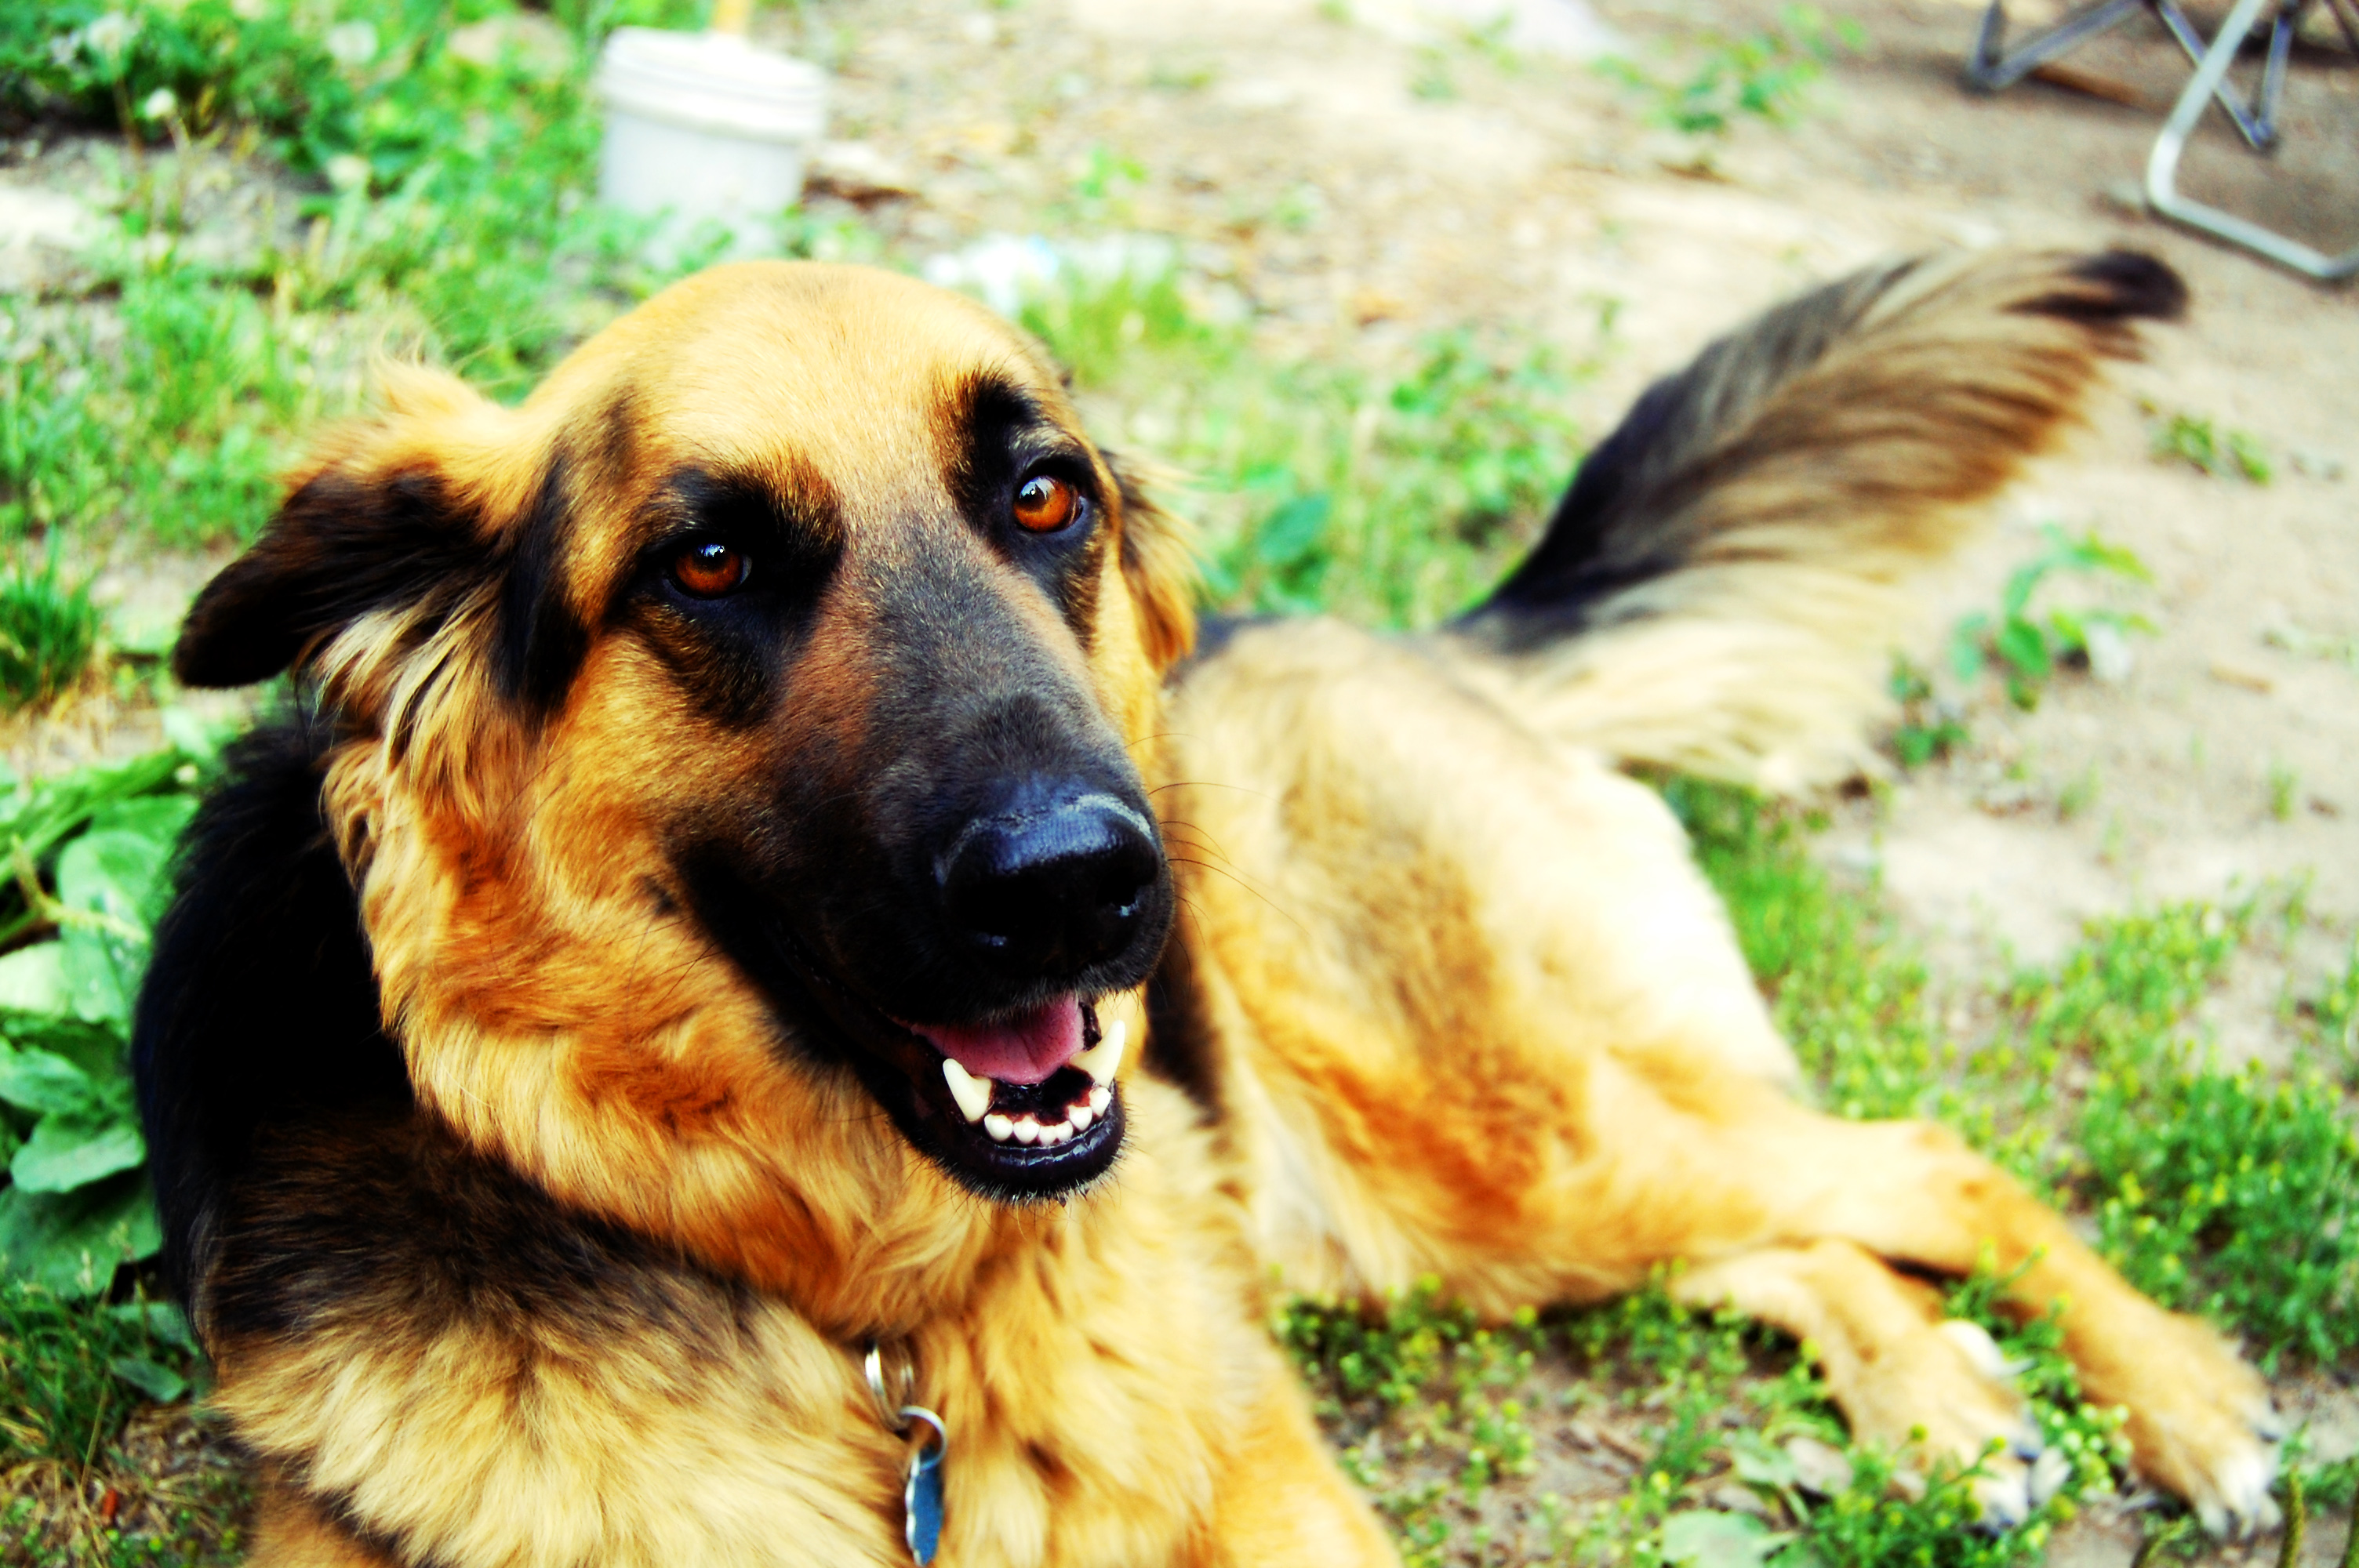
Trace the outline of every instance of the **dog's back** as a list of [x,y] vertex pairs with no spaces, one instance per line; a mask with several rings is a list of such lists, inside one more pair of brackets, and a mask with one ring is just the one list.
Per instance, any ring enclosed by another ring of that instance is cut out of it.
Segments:
[[[2087,1385],[2129,1406],[2144,1465],[2225,1524],[2267,1519],[2266,1391],[2207,1329],[2158,1314],[2025,1194],[1940,1129],[1817,1118],[1788,1098],[1797,1072],[1667,806],[1619,768],[1639,762],[1779,789],[1835,782],[1864,761],[1868,724],[1888,707],[1885,663],[1912,609],[1908,578],[1952,549],[1987,501],[2076,419],[2104,361],[2137,352],[2136,322],[2181,310],[2180,280],[2150,257],[2115,253],[1927,259],[1868,270],[1767,313],[1653,387],[1586,461],[1533,553],[1486,601],[1441,632],[1387,641],[1322,621],[1240,626],[1180,673],[1170,708],[1175,786],[1165,803],[1190,908],[1164,1007],[1223,1051],[1222,1111],[1265,1252],[1299,1287],[1382,1293],[1438,1276],[1445,1292],[1490,1311],[1627,1290],[1676,1259],[1699,1265],[1680,1285],[1700,1301],[1727,1300],[1821,1344],[1837,1393],[1864,1432],[1902,1445],[1925,1422],[1934,1449],[1969,1463],[1994,1436],[2031,1454],[2015,1400],[1943,1336],[1880,1255],[1962,1273],[1989,1241],[2032,1313],[2071,1297]],[[2024,1518],[2038,1487],[2017,1460],[1995,1458],[1983,1489],[1994,1519]],[[2148,1354],[2179,1365],[2173,1375],[2124,1369]]]

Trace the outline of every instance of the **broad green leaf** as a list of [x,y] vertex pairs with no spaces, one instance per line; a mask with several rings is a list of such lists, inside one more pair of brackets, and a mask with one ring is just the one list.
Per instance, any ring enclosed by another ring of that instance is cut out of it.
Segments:
[[146,956],[144,947],[102,931],[69,928],[60,939],[61,967],[68,988],[68,1003],[72,1015],[86,1022],[105,1025],[121,1033],[127,1033]]
[[114,1304],[105,1309],[109,1316],[124,1324],[143,1327],[152,1339],[195,1354],[200,1347],[182,1309],[174,1302],[140,1300]]
[[[150,923],[150,911],[164,892],[165,873],[179,825],[186,820],[187,809],[175,803],[163,803],[177,820],[160,837],[141,827],[95,828],[71,840],[58,856],[57,897],[66,907],[100,914],[144,931]],[[103,816],[154,816],[152,800],[112,804]]]
[[154,1361],[140,1357],[116,1357],[110,1362],[110,1371],[157,1402],[168,1404],[177,1401],[188,1393],[190,1386],[186,1379],[177,1372]]
[[89,1076],[103,1091],[109,1084],[127,1081],[125,1040],[120,1030],[82,1021],[67,1012],[49,1014],[0,1014],[0,1042],[22,1051],[38,1050],[60,1056]]
[[67,1297],[86,1297],[105,1290],[120,1262],[142,1260],[160,1249],[161,1236],[145,1176],[125,1173],[96,1185],[64,1194],[31,1194],[12,1186],[0,1189],[0,1277],[27,1280]]
[[40,1114],[92,1114],[103,1104],[99,1085],[82,1069],[54,1053],[35,1049],[19,1049],[0,1044],[0,1100]]
[[43,861],[60,842],[88,821],[95,811],[113,802],[143,795],[170,780],[189,761],[178,749],[165,749],[115,766],[85,769],[38,782],[14,803],[14,814],[0,824],[0,836],[14,836],[34,861]]
[[1699,1510],[1673,1514],[1663,1523],[1662,1555],[1667,1563],[1690,1565],[1693,1568],[1758,1568],[1771,1552],[1783,1545],[1788,1537],[1772,1534],[1760,1519],[1745,1514]]
[[2038,624],[2011,615],[2002,625],[1994,641],[1997,652],[2025,676],[2036,679],[2043,679],[2051,673],[2052,665],[2045,639]]
[[1733,1436],[1728,1447],[1737,1478],[1747,1485],[1782,1490],[1799,1484],[1800,1476],[1792,1455],[1754,1432],[1740,1432]]
[[63,1013],[71,1011],[71,992],[62,966],[63,949],[59,942],[49,941],[24,947],[0,957],[0,1010],[37,1013]]
[[[129,815],[144,830],[119,827],[88,832],[68,843],[58,858],[58,900],[71,912],[83,912],[88,920],[64,919],[61,962],[73,1012],[81,1018],[126,1028],[147,957],[146,937],[156,905],[167,895],[166,874],[179,820],[185,820],[186,807],[173,805],[160,813],[145,800],[110,803],[102,816]],[[153,837],[147,828],[169,829],[166,837]]]
[[1980,677],[1985,663],[1982,643],[1988,628],[1988,616],[1974,611],[1961,619],[1952,633],[1950,647],[1951,668],[1960,680],[1970,682]]
[[[146,795],[114,803],[93,814],[91,834],[124,832],[143,838],[160,849],[164,864],[168,865],[173,848],[197,808],[197,800],[190,795]],[[168,880],[160,876],[155,880],[143,908],[147,925],[159,916],[168,892]]]
[[52,1114],[42,1119],[11,1161],[10,1171],[17,1188],[32,1193],[61,1193],[75,1190],[139,1165],[145,1158],[145,1142],[136,1125],[126,1119],[99,1120]]

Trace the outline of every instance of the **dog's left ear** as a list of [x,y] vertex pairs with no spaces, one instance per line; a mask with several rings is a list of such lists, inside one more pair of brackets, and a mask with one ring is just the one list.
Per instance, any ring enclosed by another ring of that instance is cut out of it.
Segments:
[[1122,503],[1121,568],[1138,617],[1147,656],[1158,672],[1167,670],[1193,650],[1196,633],[1196,611],[1201,578],[1193,529],[1184,519],[1156,503],[1148,491],[1148,482],[1166,478],[1137,460],[1102,450],[1100,455],[1116,481]]
[[249,685],[305,664],[336,634],[372,612],[455,602],[491,588],[516,552],[516,518],[534,510],[538,492],[547,489],[539,441],[530,438],[518,415],[491,403],[453,377],[412,366],[381,372],[380,413],[331,431],[292,479],[287,499],[259,540],[205,586],[189,612],[173,655],[174,673],[185,686],[221,687]]

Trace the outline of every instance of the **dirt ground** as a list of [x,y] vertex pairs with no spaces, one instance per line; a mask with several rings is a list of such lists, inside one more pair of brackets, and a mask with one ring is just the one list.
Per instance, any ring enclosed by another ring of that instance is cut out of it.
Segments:
[[[1928,589],[1927,647],[2038,547],[2041,524],[2096,529],[2145,558],[2154,583],[2113,597],[2154,622],[2121,679],[2064,679],[2030,714],[1981,694],[1963,753],[1839,807],[1822,851],[1848,875],[1876,878],[1939,966],[1959,975],[2057,954],[2091,914],[2303,877],[2321,923],[2294,945],[2293,973],[2306,985],[2348,944],[2359,906],[2359,290],[2321,288],[2140,215],[2131,192],[2185,64],[2144,21],[2075,55],[2071,63],[2136,105],[2032,81],[1994,99],[1966,93],[1957,79],[1976,12],[1952,0],[1844,0],[1864,43],[1833,63],[1796,124],[1742,123],[1726,137],[1683,136],[1650,124],[1645,97],[1582,63],[1531,50],[1506,59],[1423,24],[1410,1],[1193,0],[1185,6],[1136,0],[829,0],[761,25],[835,71],[834,130],[899,164],[915,196],[869,203],[865,217],[917,253],[1074,223],[1075,182],[1096,157],[1131,159],[1140,176],[1087,214],[1108,226],[1180,235],[1192,285],[1214,306],[1251,303],[1273,348],[1386,356],[1430,329],[1474,323],[1531,334],[1594,366],[1573,412],[1600,437],[1639,388],[1745,312],[1884,254],[1942,244],[2132,244],[2167,256],[2193,286],[2194,317],[2126,373],[2082,441],[2009,499],[1984,539]],[[2359,242],[2359,59],[2307,49],[2294,59],[2281,154],[2253,157],[2211,116],[2186,163],[2190,189],[2335,249]],[[1602,16],[1635,57],[1660,64],[1701,32],[1752,35],[1777,20],[1772,0],[1603,0]],[[2256,435],[2274,461],[2267,485],[2211,476],[2148,454],[2154,420],[2180,411]],[[154,742],[150,718],[98,707],[4,739],[16,764]],[[2282,969],[2256,964],[2209,1012],[2223,1050],[2283,1055]],[[1619,1485],[1609,1442],[1574,1423],[1546,1440],[1566,1494]],[[2137,1529],[2107,1504],[2060,1537],[2052,1562],[2126,1563]],[[2285,1390],[2330,1454],[2359,1445],[2350,1398],[2322,1379]],[[117,577],[113,589],[165,613],[201,576],[193,561]],[[2332,1561],[2341,1525],[2312,1530],[2310,1558]]]

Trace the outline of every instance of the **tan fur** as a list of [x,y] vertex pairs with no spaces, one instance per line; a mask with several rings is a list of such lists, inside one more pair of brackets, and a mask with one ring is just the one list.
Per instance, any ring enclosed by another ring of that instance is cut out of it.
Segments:
[[[1185,534],[1128,488],[1084,652],[1039,608],[1033,631],[1084,679],[1152,785],[1186,899],[1180,937],[1200,989],[1219,1115],[1126,1066],[1132,1143],[1111,1178],[1068,1205],[1002,1209],[967,1195],[911,1147],[844,1075],[812,1075],[777,1052],[769,1008],[670,892],[657,826],[680,808],[761,789],[772,752],[693,710],[646,645],[601,630],[559,710],[536,719],[495,690],[490,587],[465,579],[321,637],[302,661],[345,728],[324,792],[420,1109],[401,1139],[454,1139],[577,1214],[647,1242],[662,1260],[553,1303],[460,1311],[429,1332],[392,1280],[293,1334],[220,1341],[221,1405],[271,1470],[257,1565],[379,1563],[377,1541],[451,1567],[899,1562],[898,1450],[866,1404],[856,1354],[869,1337],[901,1338],[952,1434],[945,1564],[1385,1563],[1391,1549],[1334,1467],[1262,1325],[1270,1268],[1292,1285],[1378,1292],[1431,1272],[1485,1312],[1625,1290],[1673,1258],[1697,1260],[1683,1288],[1821,1337],[1844,1406],[1876,1437],[1964,1388],[1970,1408],[1930,1424],[1937,1448],[1965,1452],[2015,1410],[1939,1336],[1879,1257],[1962,1271],[1988,1242],[2005,1265],[2046,1250],[2018,1289],[2027,1308],[2069,1299],[2071,1346],[2093,1388],[2129,1404],[2142,1465],[2190,1497],[2234,1493],[2262,1388],[2212,1337],[2141,1301],[2006,1178],[1934,1129],[1834,1123],[1793,1104],[1794,1065],[1663,803],[1614,769],[1625,755],[1794,777],[1819,773],[1864,705],[1838,681],[1817,717],[1735,698],[1732,665],[1789,635],[1831,669],[1882,635],[1890,576],[1951,536],[1933,514],[1984,494],[2070,410],[2105,341],[1973,328],[2038,269],[2014,264],[1930,274],[1876,307],[1877,362],[1832,366],[1776,417],[1894,445],[1887,470],[1928,462],[1927,425],[1856,404],[1877,388],[1947,385],[1942,347],[1997,362],[2035,409],[1902,499],[1815,542],[1803,523],[1829,503],[1819,476],[1767,457],[1695,502],[1759,579],[1703,569],[1633,620],[1527,666],[1457,643],[1388,643],[1322,622],[1243,632],[1167,695],[1158,678],[1193,643]],[[382,416],[330,436],[310,470],[377,486],[427,471],[469,503],[491,538],[521,528],[552,451],[575,450],[572,553],[560,591],[586,612],[634,557],[652,477],[671,459],[719,456],[791,489],[828,487],[873,553],[970,548],[940,522],[943,434],[929,422],[948,378],[988,365],[1073,417],[1039,353],[973,306],[880,273],[748,264],[671,289],[590,343],[513,412],[422,370],[394,375]],[[848,734],[872,720],[863,615],[832,617],[817,676],[776,723]],[[627,418],[637,460],[602,460],[599,419]],[[1101,1007],[1143,1034],[1138,994]]]

